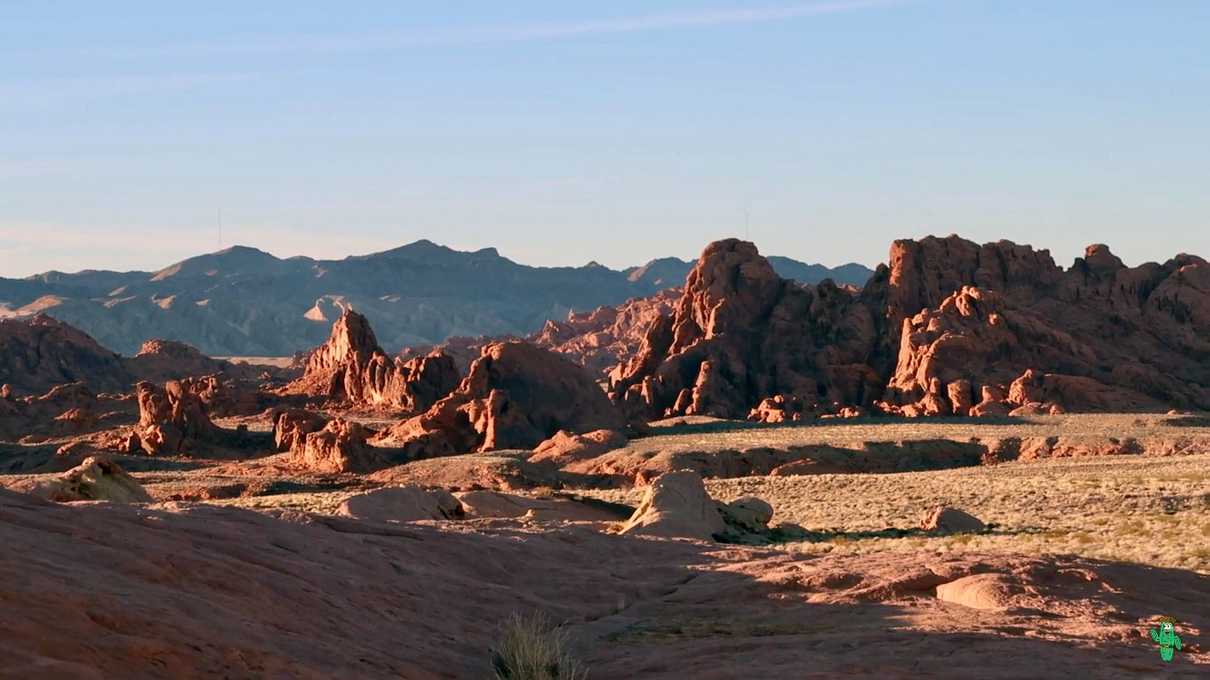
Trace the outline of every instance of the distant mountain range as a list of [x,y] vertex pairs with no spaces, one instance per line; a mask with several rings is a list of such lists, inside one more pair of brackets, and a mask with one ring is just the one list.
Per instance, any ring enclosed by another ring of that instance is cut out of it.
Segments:
[[[130,356],[150,337],[184,341],[213,356],[285,356],[325,341],[331,323],[348,306],[370,317],[381,343],[388,349],[438,342],[450,336],[523,335],[539,329],[547,319],[564,319],[569,311],[582,311],[682,285],[693,262],[667,257],[619,272],[595,263],[579,267],[530,267],[504,258],[493,248],[464,253],[423,240],[388,251],[338,260],[319,260],[303,257],[282,259],[256,249],[241,246],[184,260],[158,272],[85,271],[71,274],[53,271],[23,279],[0,279],[0,317],[25,317],[45,313],[80,328],[111,349]],[[812,285],[828,277],[840,284],[862,285],[874,272],[854,263],[834,269],[774,256],[769,260],[781,276]]]

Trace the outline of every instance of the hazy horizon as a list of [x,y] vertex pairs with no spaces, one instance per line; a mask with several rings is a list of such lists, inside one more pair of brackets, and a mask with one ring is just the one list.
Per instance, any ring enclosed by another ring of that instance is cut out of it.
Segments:
[[0,139],[0,277],[22,277],[51,270],[151,270],[238,243],[276,254],[330,259],[385,250],[424,238],[464,251],[492,247],[515,262],[546,266],[581,266],[592,259],[617,270],[668,255],[692,260],[711,239],[747,235],[765,253],[833,267],[851,261],[875,267],[894,239],[955,233],[978,242],[1006,239],[1047,249],[1064,268],[1090,243],[1106,243],[1128,264],[1165,260],[1181,252],[1210,256],[1210,52],[1203,48],[1210,3],[1174,0],[1109,6],[1093,1],[996,3],[961,0],[851,0],[751,3],[726,0],[621,1],[598,7],[532,0],[504,4],[459,2],[417,8],[393,3],[213,3],[187,8],[148,2],[16,4],[1,7],[0,123],[11,133]]

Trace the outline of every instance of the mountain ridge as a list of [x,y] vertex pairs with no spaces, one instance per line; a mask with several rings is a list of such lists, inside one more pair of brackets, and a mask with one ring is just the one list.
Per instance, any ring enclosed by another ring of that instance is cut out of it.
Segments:
[[[616,304],[680,285],[693,262],[665,257],[619,271],[592,262],[578,267],[534,267],[509,260],[492,247],[462,252],[424,238],[389,250],[328,260],[301,256],[282,258],[259,249],[240,245],[188,258],[153,272],[89,270],[73,273],[50,271],[20,279],[0,279],[0,318],[27,318],[42,312],[81,329],[106,346],[124,354],[133,354],[147,337],[184,341],[213,356],[286,356],[323,342],[334,314],[349,306],[374,317],[384,346],[393,350],[409,345],[437,343],[450,336],[527,335],[540,329],[547,319],[563,320],[569,312]],[[813,284],[833,270],[780,257],[790,278]],[[863,275],[861,269],[838,272],[849,283]]]

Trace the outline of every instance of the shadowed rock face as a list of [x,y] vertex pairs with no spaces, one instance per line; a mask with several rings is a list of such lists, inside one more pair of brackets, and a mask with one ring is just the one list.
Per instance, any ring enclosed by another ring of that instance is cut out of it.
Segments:
[[86,334],[69,325],[44,315],[40,315],[28,320],[0,319],[0,384],[7,384],[15,395],[43,394],[54,386],[79,381],[87,382],[91,389],[100,392],[126,390],[134,380],[118,355],[104,348]]
[[709,245],[688,277],[673,313],[651,323],[637,356],[611,373],[611,396],[648,417],[696,415],[742,418],[762,399],[781,393],[811,400],[861,404],[882,386],[866,362],[875,345],[874,315],[859,297],[827,283],[809,289],[779,277],[751,243],[730,239]]
[[897,364],[888,381],[885,409],[907,415],[1007,413],[1023,406],[1030,410],[1113,411],[1159,410],[1170,406],[1210,409],[1210,265],[1199,258],[1182,255],[1162,265],[1151,263],[1128,269],[1104,245],[1094,245],[1066,272],[1055,265],[1047,252],[1003,242],[980,246],[953,236],[895,243],[891,255],[892,269],[878,278],[886,281],[886,342],[898,342]]
[[575,434],[602,429],[621,429],[625,426],[621,416],[586,371],[559,355],[523,342],[492,343],[485,348],[457,389],[424,414],[398,424],[389,431],[386,438],[403,444],[413,458],[512,448],[532,448],[561,430]]
[[356,312],[346,311],[334,325],[329,340],[310,354],[303,377],[288,387],[286,391],[326,397],[356,406],[384,407],[410,411],[424,410],[451,391],[458,384],[459,374],[453,359],[439,351],[405,361],[387,356],[379,345],[367,319]]

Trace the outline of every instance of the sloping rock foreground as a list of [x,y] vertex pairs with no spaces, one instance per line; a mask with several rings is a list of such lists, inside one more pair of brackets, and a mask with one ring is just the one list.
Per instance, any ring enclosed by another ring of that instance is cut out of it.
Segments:
[[[769,550],[613,536],[578,527],[547,532],[462,522],[403,526],[344,518],[283,514],[279,517],[214,506],[57,505],[0,490],[0,645],[2,677],[338,677],[475,678],[490,674],[488,654],[498,623],[515,611],[543,610],[566,625],[575,653],[601,678],[880,677],[1115,677],[1162,671],[1166,677],[1198,677],[1210,668],[1203,626],[1210,579],[1187,572],[1071,558],[916,554],[803,558]],[[1165,668],[1145,631],[1160,614],[1177,618],[1186,649]]]

